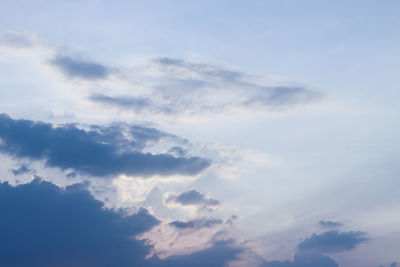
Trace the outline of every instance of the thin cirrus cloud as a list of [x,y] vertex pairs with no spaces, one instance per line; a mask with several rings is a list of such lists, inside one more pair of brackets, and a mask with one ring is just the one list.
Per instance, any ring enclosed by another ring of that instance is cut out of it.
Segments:
[[[82,98],[86,98],[90,102],[102,107],[126,111],[139,114],[162,115],[175,117],[183,115],[189,115],[214,114],[218,112],[238,110],[284,111],[295,107],[304,106],[321,101],[324,97],[321,93],[309,88],[305,83],[281,77],[271,77],[266,75],[250,74],[234,70],[229,67],[206,62],[163,57],[153,59],[137,60],[131,60],[122,65],[115,67],[112,62],[100,63],[95,60],[84,59],[57,47],[46,44],[42,40],[26,34],[16,33],[10,33],[2,37],[1,44],[12,49],[24,49],[35,55],[37,61],[43,63],[68,78]],[[74,83],[83,80],[89,83]]]
[[103,203],[95,199],[82,184],[76,184],[63,188],[36,178],[31,183],[12,186],[6,182],[0,184],[0,214],[3,219],[0,222],[0,233],[2,240],[0,247],[0,266],[42,266],[46,267],[55,266],[144,266],[162,267],[183,266],[223,266],[229,261],[236,259],[243,249],[237,246],[230,240],[219,240],[214,242],[210,248],[190,254],[172,256],[161,260],[156,254],[148,259],[153,246],[146,240],[135,238],[159,224],[159,220],[152,215],[145,209],[141,208],[134,214],[128,215],[123,212],[105,208]]
[[[131,90],[132,94],[122,93],[118,95],[118,89],[113,88],[113,94],[107,92],[91,94],[88,98],[89,100],[107,107],[113,107],[138,113],[146,112],[151,113],[160,113],[168,115],[193,114],[209,113],[237,108],[245,109],[278,110],[284,110],[295,106],[309,104],[321,100],[321,94],[303,86],[283,85],[274,85],[255,75],[251,75],[231,70],[225,67],[211,64],[192,62],[183,59],[163,58],[149,60],[133,72],[124,74],[133,79],[143,81],[139,85],[147,88],[146,93],[136,93],[134,86]],[[146,84],[146,80],[152,81]]]
[[293,261],[285,260],[287,261],[266,261],[258,267],[340,267],[333,259],[328,256],[319,253],[311,252],[302,252],[300,253],[296,253],[293,258]]
[[177,157],[167,153],[152,154],[142,152],[141,149],[146,146],[147,142],[156,141],[162,138],[166,134],[152,128],[137,126],[128,127],[131,136],[136,137],[133,141],[126,139],[118,126],[105,127],[93,126],[91,130],[78,129],[74,124],[55,127],[52,124],[27,120],[15,120],[2,113],[0,117],[0,151],[14,156],[18,158],[27,158],[33,160],[44,160],[48,166],[59,168],[63,170],[70,169],[93,176],[108,177],[122,174],[135,176],[170,175],[196,175],[210,165],[209,161],[200,157]]

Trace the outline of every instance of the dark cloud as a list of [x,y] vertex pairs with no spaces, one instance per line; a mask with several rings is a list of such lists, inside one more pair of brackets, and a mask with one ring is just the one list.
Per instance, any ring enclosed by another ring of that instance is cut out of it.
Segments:
[[195,190],[190,190],[190,191],[182,193],[178,195],[174,195],[170,196],[167,200],[167,204],[169,202],[173,202],[178,203],[185,206],[186,205],[195,205],[208,207],[217,206],[221,203],[217,200],[212,198],[208,198],[203,194],[202,194]]
[[329,231],[321,234],[314,234],[310,237],[301,242],[298,246],[299,251],[315,251],[323,253],[331,253],[347,251],[354,249],[356,246],[369,240],[366,236],[366,233],[360,231],[354,232],[353,231],[347,232]]
[[22,164],[18,169],[11,169],[11,171],[15,176],[27,173],[31,171],[26,165]]
[[134,148],[139,148],[147,143],[161,138],[162,133],[154,129],[134,126],[129,129],[137,139],[133,141],[126,139],[118,127],[94,127],[90,130],[80,129],[73,125],[66,125],[54,128],[51,124],[26,120],[14,120],[3,114],[0,118],[0,151],[22,158],[27,158],[35,160],[44,160],[48,166],[57,167],[64,170],[71,168],[76,171],[95,176],[109,176],[122,174],[147,176],[154,175],[167,175],[178,174],[193,175],[198,173],[209,166],[209,161],[199,157],[178,157],[168,154],[159,154],[143,153]]
[[66,56],[58,55],[50,62],[60,70],[66,75],[73,78],[79,78],[92,80],[97,79],[107,78],[110,72],[110,69],[103,65],[96,63],[85,61],[79,60]]
[[293,261],[273,261],[269,262],[267,261],[260,265],[260,267],[337,267],[339,266],[334,260],[327,256],[314,252],[300,252],[295,254]]
[[197,220],[192,220],[184,222],[185,221],[174,221],[170,223],[170,225],[180,229],[193,229],[210,228],[216,225],[224,223],[223,222],[223,221],[219,219],[195,219]]
[[102,202],[94,199],[83,184],[76,184],[63,188],[36,178],[30,183],[16,186],[12,186],[7,183],[0,183],[0,254],[0,266],[30,266],[34,267],[71,266],[83,267],[88,266],[122,266],[161,267],[198,266],[223,267],[228,261],[236,259],[243,249],[236,247],[232,241],[216,241],[211,248],[190,254],[170,257],[162,260],[155,255],[149,259],[145,257],[151,252],[152,246],[145,240],[137,240],[136,236],[149,230],[160,222],[143,208],[133,215],[128,215],[122,210],[114,210],[105,208]]
[[321,220],[320,222],[319,220],[319,225],[324,228],[338,228],[342,226],[343,226],[343,224],[339,222],[331,221],[325,221]]
[[140,209],[136,214],[127,216],[121,211],[105,209],[102,202],[95,200],[89,192],[80,183],[63,189],[51,183],[36,179],[30,183],[13,187],[6,183],[0,183],[0,240],[0,266],[129,266],[144,263],[144,257],[150,252],[150,248],[145,241],[137,240],[133,237],[150,229],[160,222],[144,209]]
[[234,260],[238,259],[239,254],[245,250],[243,248],[235,246],[234,242],[231,240],[216,241],[211,248],[189,254],[188,255],[172,256],[162,260],[156,259],[151,259],[152,266],[167,267],[206,267],[221,267],[228,266],[227,263]]

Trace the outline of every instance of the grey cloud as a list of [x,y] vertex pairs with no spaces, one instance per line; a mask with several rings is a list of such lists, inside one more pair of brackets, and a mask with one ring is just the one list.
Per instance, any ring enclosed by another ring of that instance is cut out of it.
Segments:
[[120,174],[149,176],[154,175],[169,175],[176,174],[195,175],[210,165],[208,160],[198,157],[176,157],[169,154],[158,154],[144,153],[139,150],[148,142],[158,140],[164,134],[154,129],[135,126],[130,128],[134,139],[137,134],[137,139],[132,141],[124,137],[119,126],[109,127],[92,127],[92,131],[80,129],[73,125],[67,125],[56,127],[47,123],[24,120],[15,120],[4,114],[0,117],[0,151],[21,158],[26,158],[34,160],[44,160],[48,166],[57,167],[63,170],[71,168],[76,171],[95,176],[101,176],[106,177]]
[[170,223],[170,225],[180,229],[193,229],[210,228],[216,225],[222,224],[223,222],[222,220],[218,219],[195,219],[197,220],[192,220],[184,222],[185,221],[174,221]]
[[174,202],[184,206],[189,205],[194,205],[208,207],[218,206],[221,203],[217,200],[212,198],[209,198],[195,190],[192,190],[185,192],[178,195],[174,195],[170,196],[167,200],[167,203]]
[[337,228],[343,226],[343,224],[339,222],[331,221],[327,221],[321,220],[320,222],[319,220],[319,225],[323,228]]
[[110,73],[110,69],[103,65],[96,63],[75,59],[71,57],[66,56],[58,55],[50,62],[60,70],[66,75],[73,78],[79,78],[91,80],[98,79],[106,78]]
[[347,232],[330,231],[320,234],[314,234],[310,237],[301,242],[298,246],[299,251],[317,251],[323,253],[331,253],[347,251],[354,249],[356,246],[369,240],[370,239],[366,237],[366,233],[359,231],[355,232],[353,231]]

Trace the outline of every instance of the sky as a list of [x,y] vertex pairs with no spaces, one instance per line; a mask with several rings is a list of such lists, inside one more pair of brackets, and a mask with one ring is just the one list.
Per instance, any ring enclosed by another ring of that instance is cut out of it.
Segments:
[[399,133],[400,17],[400,2],[363,0],[201,1],[133,1],[115,0],[51,1],[3,0],[0,6],[0,217],[0,262],[1,266],[118,266],[347,267],[396,267],[400,262]]

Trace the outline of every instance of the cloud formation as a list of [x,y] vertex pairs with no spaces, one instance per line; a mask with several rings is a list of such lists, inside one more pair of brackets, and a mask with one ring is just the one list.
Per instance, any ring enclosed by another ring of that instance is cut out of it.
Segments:
[[236,259],[243,249],[238,247],[231,241],[217,241],[208,249],[184,255],[175,255],[162,260],[155,255],[150,258],[145,257],[150,254],[152,247],[147,240],[140,240],[134,237],[149,230],[159,223],[157,219],[142,208],[132,215],[128,215],[123,211],[104,208],[103,203],[97,200],[88,192],[83,184],[77,184],[61,188],[49,182],[36,179],[29,183],[16,186],[12,186],[7,183],[0,183],[0,216],[4,219],[0,220],[0,266],[40,266],[44,267],[57,266],[127,266],[159,267],[186,266],[208,266],[215,267],[224,266],[228,261]]
[[89,130],[80,129],[73,125],[67,125],[56,127],[48,123],[38,122],[27,120],[14,120],[3,113],[0,117],[0,151],[21,158],[26,158],[34,160],[44,160],[48,166],[57,167],[63,170],[70,168],[83,173],[94,176],[113,176],[121,174],[146,176],[157,175],[171,175],[175,174],[194,175],[207,168],[210,164],[208,160],[198,157],[178,157],[165,153],[160,154],[144,153],[139,150],[149,142],[159,140],[164,134],[154,129],[137,126],[127,127],[133,141],[125,137],[118,126],[104,127],[94,126]]
[[[181,59],[167,58],[159,58],[147,62],[139,68],[135,68],[135,73],[129,74],[142,82],[135,85],[147,88],[146,93],[131,91],[131,94],[118,94],[118,88],[113,94],[107,93],[89,95],[89,100],[101,104],[139,113],[142,112],[161,113],[169,115],[210,113],[234,108],[255,109],[281,109],[310,103],[320,99],[320,94],[302,86],[276,85],[269,84],[258,76],[246,74],[217,65],[192,62]],[[145,69],[141,73],[140,69]]]
[[127,217],[123,212],[104,209],[103,203],[94,199],[83,185],[78,184],[62,189],[50,183],[35,179],[30,183],[13,187],[6,183],[0,183],[0,212],[2,219],[0,223],[1,246],[0,253],[0,265],[6,266],[130,266],[134,263],[139,265],[144,262],[144,257],[149,253],[150,247],[143,241],[137,240],[133,237],[150,229],[160,222],[143,208],[136,213]]
[[356,246],[369,240],[370,239],[366,237],[366,233],[359,231],[355,232],[353,231],[347,232],[330,231],[319,234],[314,234],[310,237],[298,244],[299,251],[315,251],[323,253],[333,253],[347,251],[354,249]]

